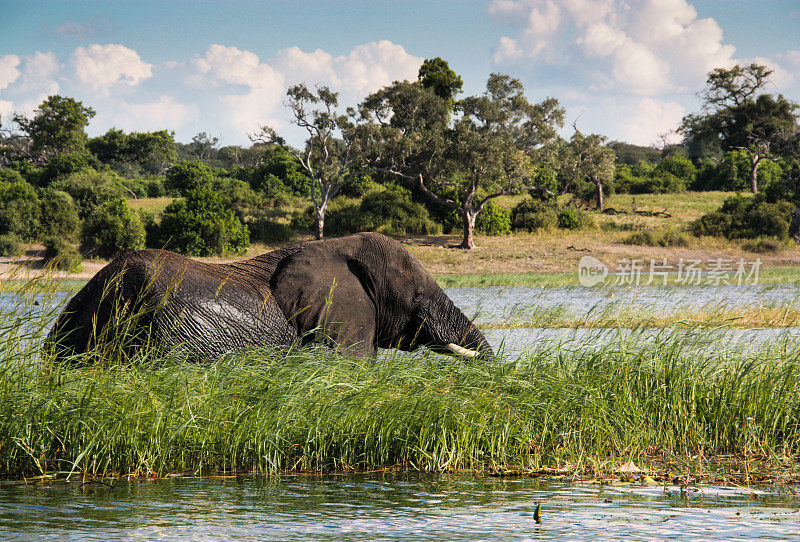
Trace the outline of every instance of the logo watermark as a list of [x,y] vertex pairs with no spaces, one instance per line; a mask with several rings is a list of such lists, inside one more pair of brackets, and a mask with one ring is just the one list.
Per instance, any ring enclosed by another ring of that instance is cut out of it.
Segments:
[[671,283],[679,285],[693,285],[716,286],[730,284],[740,285],[749,284],[753,285],[758,284],[760,266],[762,262],[758,259],[750,261],[742,259],[712,258],[706,260],[681,258],[675,263],[670,263],[665,259],[624,258],[617,261],[616,272],[610,272],[607,266],[598,259],[591,256],[583,256],[578,265],[578,281],[582,286],[591,287],[602,284],[637,286],[642,285],[666,285],[671,276]]
[[608,269],[606,265],[595,257],[589,256],[583,256],[579,262],[578,273],[578,279],[580,284],[585,287],[592,287],[604,282],[608,274]]

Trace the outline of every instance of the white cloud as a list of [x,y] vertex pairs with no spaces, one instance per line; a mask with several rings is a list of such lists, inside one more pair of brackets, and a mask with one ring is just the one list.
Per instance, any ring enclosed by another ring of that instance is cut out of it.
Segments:
[[0,100],[0,118],[6,117],[7,115],[11,115],[14,111],[14,107],[12,102],[4,100]]
[[156,101],[145,103],[125,103],[118,105],[119,109],[114,116],[118,125],[131,131],[142,131],[166,129],[178,129],[198,119],[198,108],[180,102],[169,96],[161,95]]
[[[645,97],[637,100],[620,102],[603,109],[609,117],[608,121],[614,132],[620,134],[620,138],[624,141],[639,145],[649,145],[658,143],[660,136],[667,134],[676,128],[685,114],[684,108],[675,102],[658,100],[650,97]],[[673,134],[667,142],[677,142]]]
[[20,63],[20,58],[16,55],[6,55],[0,58],[0,91],[2,91],[15,81],[17,80],[21,73],[17,67]]
[[54,78],[61,69],[61,65],[58,61],[54,53],[50,51],[46,52],[38,51],[32,55],[24,57],[24,62],[22,66],[22,75],[19,81],[19,86],[18,91],[23,93],[34,92],[50,95],[58,93],[60,88],[59,84]]
[[516,35],[502,37],[494,51],[494,63],[526,63],[534,66],[538,62],[568,66],[596,86],[598,81],[604,81],[604,90],[650,95],[694,89],[702,85],[708,71],[717,66],[729,65],[735,52],[735,47],[723,43],[722,29],[712,18],[699,19],[696,10],[685,0],[644,0],[636,3],[623,0],[565,0],[558,5],[551,0],[494,1],[487,11],[499,21],[510,24],[517,29]]
[[280,50],[270,62],[263,62],[255,53],[233,47],[216,44],[209,47],[202,56],[195,57],[191,62],[196,73],[188,79],[190,84],[199,88],[210,84],[222,88],[219,100],[221,106],[221,121],[240,133],[252,133],[261,124],[283,125],[279,118],[286,118],[281,106],[288,85],[301,82],[327,85],[340,94],[340,104],[353,104],[368,93],[399,79],[415,79],[423,59],[407,53],[403,47],[386,40],[358,45],[347,54],[336,57],[320,49],[308,53],[295,46]]
[[72,61],[78,80],[96,91],[103,93],[108,93],[111,87],[117,85],[135,86],[152,76],[152,65],[141,60],[137,52],[122,45],[116,44],[103,45],[93,44],[86,47],[79,47],[73,52]]

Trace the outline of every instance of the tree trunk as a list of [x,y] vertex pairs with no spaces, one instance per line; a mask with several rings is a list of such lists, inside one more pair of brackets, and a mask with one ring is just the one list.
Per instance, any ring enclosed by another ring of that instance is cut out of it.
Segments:
[[466,210],[462,210],[463,228],[463,239],[459,248],[468,249],[472,249],[475,247],[474,240],[474,228],[477,212],[464,209]]
[[602,180],[596,177],[593,180],[596,187],[597,193],[597,210],[601,212],[603,211],[604,204],[603,197],[603,193]]
[[749,177],[752,193],[758,193],[758,183],[757,174],[760,162],[756,156],[751,161],[751,171]]
[[324,237],[324,233],[325,209],[317,209],[316,212],[316,229],[315,236],[316,240],[322,240]]

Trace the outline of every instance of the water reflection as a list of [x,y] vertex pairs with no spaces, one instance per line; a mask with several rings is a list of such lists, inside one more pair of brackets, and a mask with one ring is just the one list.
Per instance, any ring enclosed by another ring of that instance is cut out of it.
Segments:
[[[164,540],[204,539],[227,540],[261,539],[268,540],[548,540],[552,539],[593,540],[663,540],[669,538],[717,540],[746,539],[778,539],[794,536],[800,515],[797,497],[772,493],[753,495],[744,490],[702,486],[697,492],[681,492],[678,488],[601,486],[536,479],[498,480],[456,476],[407,476],[352,476],[321,478],[172,479],[153,482],[115,482],[114,490],[97,484],[79,488],[78,483],[34,485],[7,483],[0,485],[0,529],[5,540],[55,539],[64,540]],[[538,501],[543,504],[542,525],[535,522],[532,515]]]

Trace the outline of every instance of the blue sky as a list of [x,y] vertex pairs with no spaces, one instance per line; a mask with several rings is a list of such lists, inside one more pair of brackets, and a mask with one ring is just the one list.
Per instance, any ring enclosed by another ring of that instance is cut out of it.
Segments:
[[354,104],[368,93],[396,79],[414,78],[422,59],[441,55],[464,79],[465,94],[480,93],[489,73],[497,70],[522,79],[532,100],[554,95],[567,109],[569,126],[574,121],[581,130],[641,144],[657,143],[684,115],[698,109],[697,95],[711,67],[754,61],[774,67],[773,90],[800,102],[800,1],[682,0],[511,0],[406,2],[402,1],[140,2],[25,2],[0,0],[0,114],[6,117],[13,111],[28,113],[51,92],[75,97],[98,111],[88,131],[95,136],[113,126],[127,130],[173,129],[181,142],[202,130],[220,138],[223,144],[243,144],[260,123],[269,123],[296,145],[302,143],[301,134],[290,126],[282,102],[287,85],[300,81],[327,84],[340,92],[343,103]]

